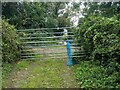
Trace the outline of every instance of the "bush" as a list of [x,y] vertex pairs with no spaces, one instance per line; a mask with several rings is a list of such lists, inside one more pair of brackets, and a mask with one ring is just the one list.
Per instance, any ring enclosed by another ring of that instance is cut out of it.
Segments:
[[[120,80],[118,72],[115,71],[110,74],[111,73],[107,74],[109,73],[105,70],[107,69],[102,66],[99,66],[92,62],[88,61],[84,61],[84,62],[82,61],[78,66],[77,64],[75,68],[74,66],[74,75],[75,75],[79,85],[80,85],[81,88],[120,88]],[[112,67],[111,70],[111,71],[115,69]],[[113,66],[115,65],[111,65]]]
[[[99,16],[100,17],[88,16],[90,17],[81,19],[81,22],[79,27],[76,31],[77,34],[76,37],[77,40],[80,45],[81,46],[78,46],[83,48],[81,49],[85,51],[87,60],[89,60],[89,62],[82,62],[83,60],[78,59],[77,61],[81,61],[80,66],[79,64],[77,68],[75,71],[75,75],[77,79],[77,81],[79,81],[80,86],[84,88],[85,87],[99,88],[99,87],[103,88],[107,87],[108,88],[120,88],[120,77],[119,79],[120,71],[120,32],[120,22],[116,17],[108,18],[103,17]],[[98,65],[94,65],[93,62],[96,64]],[[90,63],[91,60],[92,63]]]
[[80,26],[80,27],[77,31],[78,34],[76,38],[78,39],[78,44],[79,42],[81,46],[79,47],[83,47],[83,48],[86,53],[89,52],[90,54],[88,56],[90,59],[99,60],[101,64],[107,64],[111,62],[109,61],[118,61],[116,62],[120,63],[119,59],[120,57],[120,21],[116,19],[116,17],[109,18],[99,17],[101,16],[97,17],[92,17],[92,16],[86,19],[83,19],[83,21]]
[[20,55],[20,43],[18,37],[16,33],[16,31],[14,27],[15,26],[10,25],[7,21],[3,20],[2,21],[2,54],[3,62],[7,62],[10,63],[18,60]]

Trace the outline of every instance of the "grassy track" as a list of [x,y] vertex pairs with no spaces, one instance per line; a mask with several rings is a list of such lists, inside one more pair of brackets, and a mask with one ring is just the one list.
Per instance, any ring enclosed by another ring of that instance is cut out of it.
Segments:
[[2,87],[6,87],[9,88],[7,87],[28,88],[53,88],[51,87],[56,88],[73,88],[78,87],[78,85],[75,80],[72,72],[72,67],[68,67],[65,65],[66,61],[64,60],[46,60],[44,61],[21,61],[17,63],[15,67],[12,71],[10,76],[5,81],[3,85],[5,85]]
[[[73,67],[70,67],[66,66],[67,61],[68,60],[64,58],[58,59],[50,59],[48,56],[46,60],[41,60],[29,61],[31,60],[25,61],[19,61],[14,67],[14,69],[12,69],[10,75],[5,77],[3,80],[3,87],[5,87],[10,88],[8,87],[15,88],[74,88],[79,87],[79,86],[75,80],[75,78],[73,74]],[[44,58],[43,56],[42,58]]]

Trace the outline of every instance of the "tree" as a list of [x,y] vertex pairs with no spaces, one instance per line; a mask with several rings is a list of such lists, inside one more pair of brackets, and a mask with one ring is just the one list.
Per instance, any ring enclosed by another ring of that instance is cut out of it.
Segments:
[[87,16],[94,15],[100,15],[106,17],[111,17],[115,15],[120,14],[120,2],[90,2],[88,3],[84,3],[85,7],[83,11],[83,15],[86,15],[87,13]]
[[[64,25],[64,26],[68,26],[70,22],[67,18],[69,17],[61,16],[63,17],[58,17],[59,15],[58,11],[61,9],[65,8],[65,3],[60,3],[62,2],[56,3],[44,3],[40,2],[42,3],[34,2],[25,2],[19,3],[7,2],[9,3],[4,3],[2,4],[3,8],[2,11],[3,17],[4,15],[6,19],[9,19],[9,23],[15,25],[15,26],[17,29],[34,28],[51,27],[60,27]],[[61,18],[62,20],[59,19]],[[65,22],[62,22],[63,21]]]

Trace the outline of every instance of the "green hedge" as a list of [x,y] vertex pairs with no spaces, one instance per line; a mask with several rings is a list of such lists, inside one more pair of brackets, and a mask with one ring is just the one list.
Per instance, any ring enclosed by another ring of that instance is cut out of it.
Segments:
[[[74,59],[75,63],[79,61],[79,63],[76,70],[75,68],[75,75],[77,80],[82,88],[89,88],[87,87],[96,88],[120,88],[120,77],[119,79],[120,73],[120,21],[116,18],[118,17],[107,18],[99,16],[100,17],[88,16],[90,17],[81,19],[81,22],[79,27],[76,31],[76,38],[78,41],[82,50],[86,53],[86,56],[83,60],[82,58],[78,59]],[[86,64],[85,60],[89,61]],[[91,63],[88,63],[89,62]]]
[[120,21],[115,17],[110,18],[100,17],[101,16],[97,17],[91,16],[82,20],[81,21],[79,28],[80,27],[77,31],[76,31],[78,35],[77,36],[78,43],[80,43],[80,48],[81,46],[86,53],[90,52],[88,53],[91,53],[87,56],[91,59],[89,60],[96,60],[100,61],[101,64],[107,64],[111,62],[109,61],[118,61],[116,62],[120,63],[119,59],[120,57]]
[[8,62],[9,63],[19,60],[20,52],[20,48],[19,50],[20,46],[20,43],[18,37],[16,33],[16,28],[15,30],[14,26],[10,25],[7,21],[3,20],[2,21],[2,56],[3,62]]

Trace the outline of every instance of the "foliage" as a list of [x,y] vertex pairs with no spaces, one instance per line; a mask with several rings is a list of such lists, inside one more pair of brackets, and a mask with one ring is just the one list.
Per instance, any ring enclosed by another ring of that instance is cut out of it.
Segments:
[[16,31],[14,27],[15,26],[10,25],[9,23],[4,20],[2,20],[2,31],[3,29],[2,34],[2,53],[3,57],[1,58],[3,58],[3,62],[13,62],[18,60],[20,55],[20,45],[17,34],[16,35]]
[[[73,61],[78,62],[79,62],[79,65],[76,65],[77,68],[75,68],[75,75],[77,79],[77,80],[82,88],[89,88],[87,87],[96,88],[120,88],[120,77],[119,79],[120,71],[120,60],[119,62],[120,54],[120,22],[119,15],[120,11],[119,10],[120,2],[107,2],[97,3],[93,3],[89,2],[91,3],[84,3],[85,7],[82,13],[85,17],[79,19],[79,27],[80,28],[76,29],[76,38],[75,38],[80,45],[79,48],[79,53],[82,49],[86,54],[86,57],[83,59],[78,58]],[[84,61],[87,60],[87,62]],[[88,61],[89,59],[89,63]]]
[[[75,35],[76,35],[75,39],[77,40],[79,46],[79,50],[83,50],[83,53],[79,54],[77,54],[81,52],[77,52],[76,55],[80,56],[85,54],[85,56],[80,59],[87,60],[94,60],[95,63],[99,63],[102,65],[100,66],[92,64],[94,63],[86,62],[81,62],[77,69],[75,69],[75,75],[81,87],[93,87],[91,88],[108,87],[114,88],[119,87],[120,89],[120,77],[119,79],[120,71],[120,60],[119,62],[120,54],[120,13],[119,15],[120,11],[119,5],[120,7],[120,2],[116,2],[88,3],[84,3],[85,7],[83,10],[79,10],[80,5],[75,3],[70,7],[65,3],[39,3],[23,2],[11,3],[13,2],[2,3],[2,10],[3,18],[5,15],[5,18],[9,20],[9,23],[15,25],[16,28],[19,29],[39,28],[46,27],[63,27],[70,26],[70,19],[71,17],[71,21],[75,15],[78,16],[82,13],[84,16],[84,18],[80,18],[78,29],[76,29]],[[43,64],[44,62],[37,66],[35,63],[35,68],[31,67],[30,66],[31,73],[30,71],[31,76],[27,79],[27,83],[24,80],[20,82],[25,82],[23,86],[24,87],[36,87],[36,85],[40,87],[41,83],[45,80],[47,80],[43,84],[46,88],[48,84],[51,87],[55,87],[58,82],[58,86],[62,86],[59,82],[64,82],[59,77],[58,73],[60,73],[56,70],[58,70],[63,73],[64,73],[61,67],[58,67],[60,68],[54,70],[50,70],[50,66],[57,68],[57,66],[63,66],[61,64],[55,63],[51,63],[48,66]],[[7,23],[6,21],[3,21],[3,61],[6,62],[12,62],[17,60],[19,56],[19,47],[20,49],[18,37],[15,32],[15,28]],[[23,38],[27,38],[27,34],[31,34],[35,33],[34,37],[38,36],[40,37],[44,37],[40,34],[42,31],[39,34],[37,31],[35,31],[28,33],[24,33],[22,32],[20,33]],[[20,70],[24,68],[30,64],[26,62],[19,62],[16,67]],[[64,30],[60,30],[54,29],[56,30],[48,29],[50,30],[45,30],[43,31],[44,33],[53,32],[60,32]],[[43,73],[44,72],[51,77],[49,78],[46,76],[41,74],[37,76],[36,77],[36,73]],[[33,39],[24,41],[42,41],[42,39],[37,39]],[[25,44],[22,46],[33,46],[35,45],[29,44]],[[75,61],[83,61],[78,58],[75,58]],[[5,72],[10,70],[8,69],[11,67],[6,67]],[[42,56],[36,55],[35,56],[36,58],[40,58]],[[38,66],[42,66],[42,65],[46,67],[44,69]],[[48,41],[51,39],[43,39]],[[40,78],[38,77],[43,77],[45,76],[45,78]],[[53,75],[54,77],[52,81],[51,78],[53,77]],[[66,69],[64,67],[64,66],[62,68]],[[58,75],[58,76],[54,76],[55,75]],[[32,74],[35,73],[35,75]],[[52,41],[54,40],[53,38]],[[48,43],[51,44],[53,43]]]
[[[83,61],[85,62],[81,62],[78,66],[77,64],[74,68],[74,75],[75,75],[78,82],[81,88],[120,88],[120,80],[118,72],[115,72],[115,71],[110,74],[107,73],[106,68],[102,67],[104,66],[99,66],[94,63],[89,61],[89,62],[87,61]],[[111,69],[112,70],[114,70],[113,66]],[[119,67],[120,69],[120,64]]]
[[119,60],[120,56],[120,24],[119,20],[116,19],[116,17],[109,18],[99,17],[101,16],[97,17],[91,16],[89,18],[85,19],[84,18],[80,25],[80,28],[77,30],[78,34],[76,38],[78,39],[78,43],[80,43],[86,53],[89,52],[91,53],[87,56],[91,58],[89,59],[99,60],[101,64],[103,61],[103,64],[107,63],[113,60],[119,61],[118,62],[119,63],[120,63]]
[[[119,76],[120,74],[120,60],[119,62],[120,54],[120,22],[117,16],[116,16],[109,18],[104,17],[100,16],[90,16],[86,18],[82,18],[78,29],[76,31],[77,35],[76,38],[78,42],[80,45],[79,47],[83,50],[85,51],[86,55],[86,59],[83,59],[86,60],[87,58],[87,61],[89,60],[90,62],[82,62],[83,60],[79,59],[76,61],[81,61],[80,65],[78,65],[76,70],[75,73],[77,80],[79,83],[81,87],[86,88],[90,87],[93,88],[119,88],[120,80]],[[96,64],[98,65],[94,65],[94,63]],[[88,53],[89,51],[89,55]]]
[[93,15],[97,15],[98,17],[100,15],[104,17],[113,17],[115,15],[120,14],[120,2],[106,2],[102,1],[104,2],[93,2],[85,3],[87,2],[84,3],[85,7],[82,13],[85,17]]
[[4,2],[2,5],[2,15],[5,16],[6,19],[9,19],[9,23],[14,25],[16,28],[17,29],[24,29],[35,28],[52,27],[52,28],[54,27],[69,26],[70,22],[70,20],[66,17],[64,15],[59,17],[57,16],[60,14],[59,10],[65,8],[65,3],[60,2],[56,3],[54,2],[53,4],[52,2],[48,3],[38,2],[40,3],[36,2],[31,2],[33,3],[29,2]]

